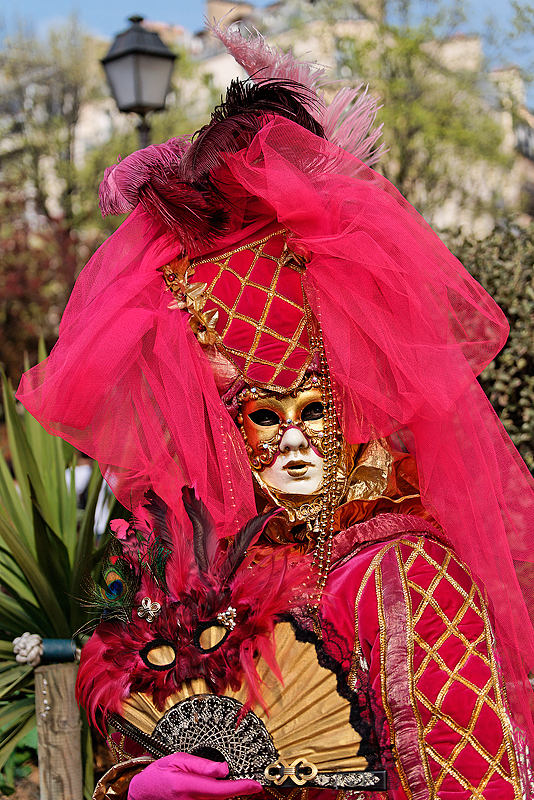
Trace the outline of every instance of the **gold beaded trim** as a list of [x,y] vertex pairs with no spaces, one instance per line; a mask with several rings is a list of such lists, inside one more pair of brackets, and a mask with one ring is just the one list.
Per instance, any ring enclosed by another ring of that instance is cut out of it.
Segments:
[[311,340],[312,350],[319,352],[320,362],[321,389],[323,401],[323,418],[324,422],[322,444],[324,456],[323,469],[323,491],[321,508],[316,522],[317,540],[313,555],[311,570],[317,569],[318,573],[317,581],[313,595],[308,604],[308,610],[314,616],[320,603],[331,565],[334,519],[339,497],[339,489],[337,479],[337,467],[340,453],[341,437],[334,404],[329,366],[326,356],[321,330]]
[[131,760],[133,756],[126,752],[124,748],[125,740],[126,738],[124,734],[121,734],[119,742],[115,742],[111,735],[107,736],[106,742],[116,764]]

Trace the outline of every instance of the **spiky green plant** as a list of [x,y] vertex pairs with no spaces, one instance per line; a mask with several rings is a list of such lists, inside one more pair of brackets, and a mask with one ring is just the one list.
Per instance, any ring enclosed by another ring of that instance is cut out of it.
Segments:
[[[95,549],[94,540],[95,511],[103,477],[96,465],[92,473],[85,510],[79,511],[74,487],[75,451],[60,439],[48,434],[27,411],[19,414],[12,389],[2,374],[2,384],[6,424],[13,475],[4,457],[0,455],[0,771],[4,767],[18,744],[36,724],[33,667],[16,662],[11,640],[26,631],[39,634],[43,638],[70,639],[88,620],[88,614],[79,601],[85,579],[98,566],[105,542]],[[84,745],[86,796],[92,797],[92,753],[90,739],[85,726]]]

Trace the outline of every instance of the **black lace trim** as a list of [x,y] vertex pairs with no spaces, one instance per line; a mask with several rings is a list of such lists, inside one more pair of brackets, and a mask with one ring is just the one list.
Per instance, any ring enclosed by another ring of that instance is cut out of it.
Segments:
[[377,734],[377,726],[380,707],[372,701],[372,692],[366,671],[358,670],[355,690],[348,685],[348,670],[343,662],[347,663],[346,653],[350,652],[346,639],[338,633],[330,622],[324,620],[318,611],[317,616],[322,636],[317,635],[312,616],[301,610],[279,616],[280,621],[286,621],[291,624],[297,641],[314,644],[319,665],[336,674],[338,694],[349,702],[350,708],[349,721],[354,730],[362,737],[358,754],[366,758],[370,769],[375,769],[390,761],[390,754],[385,752],[385,748],[380,746]]

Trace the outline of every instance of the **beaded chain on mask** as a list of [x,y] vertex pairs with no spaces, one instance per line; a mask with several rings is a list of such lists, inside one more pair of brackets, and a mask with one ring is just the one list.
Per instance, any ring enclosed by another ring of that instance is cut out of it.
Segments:
[[311,345],[319,354],[320,362],[321,388],[323,400],[323,408],[324,434],[322,438],[322,448],[324,456],[323,469],[323,491],[321,509],[314,525],[317,535],[316,546],[313,553],[312,569],[317,569],[318,573],[316,586],[307,608],[314,617],[320,603],[331,565],[334,518],[339,499],[339,492],[337,480],[337,469],[342,441],[335,409],[329,367],[326,355],[321,330],[312,338]]

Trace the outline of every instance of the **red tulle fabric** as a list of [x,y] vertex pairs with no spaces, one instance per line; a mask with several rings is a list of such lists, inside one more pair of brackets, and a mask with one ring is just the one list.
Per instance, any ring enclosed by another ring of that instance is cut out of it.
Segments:
[[156,268],[170,260],[181,247],[174,236],[138,208],[100,249],[82,271],[62,320],[59,340],[47,360],[25,375],[18,396],[50,433],[58,434],[92,457],[97,459],[111,488],[122,503],[132,509],[142,502],[147,488],[152,486],[183,521],[182,485],[194,486],[199,496],[209,499],[209,509],[222,532],[233,533],[256,512],[250,470],[239,431],[220,403],[212,372],[189,326],[187,315],[167,308],[173,299]]
[[[516,722],[533,734],[527,673],[534,668],[534,635],[525,603],[533,606],[534,498],[532,479],[474,378],[503,346],[508,332],[505,316],[393,186],[354,157],[287,120],[275,119],[263,128],[248,149],[231,156],[218,179],[234,202],[234,232],[216,245],[219,250],[276,217],[313,254],[304,278],[308,299],[321,324],[341,422],[348,441],[361,442],[394,434],[417,459],[424,504],[446,531],[457,552],[486,587],[494,610],[500,657]],[[238,431],[221,404],[210,370],[182,312],[168,310],[170,295],[162,291],[162,280],[156,269],[180,251],[180,244],[138,208],[92,259],[80,277],[63,320],[59,341],[47,361],[25,375],[18,398],[46,426],[102,462],[112,488],[127,505],[138,502],[149,484],[180,515],[179,488],[185,483],[196,487],[225,536],[255,512],[248,462]],[[237,229],[250,218],[256,221],[244,231]],[[523,596],[513,567],[523,582]],[[199,242],[197,255],[207,251]]]

